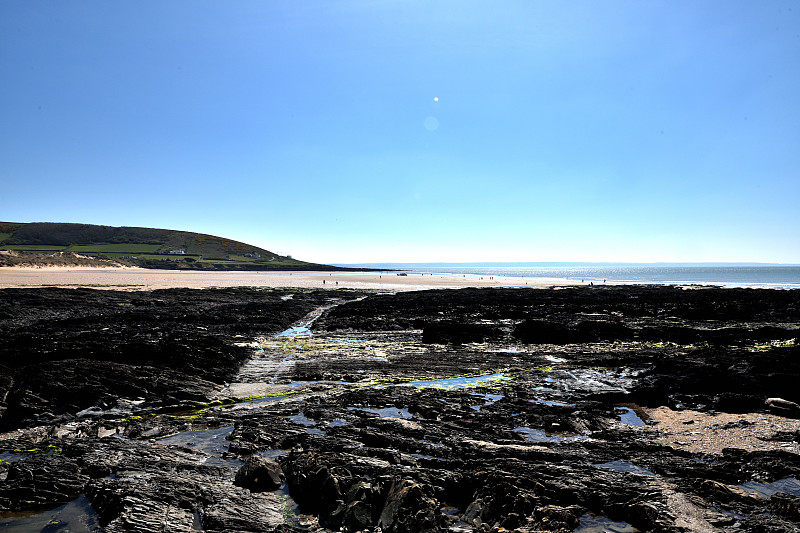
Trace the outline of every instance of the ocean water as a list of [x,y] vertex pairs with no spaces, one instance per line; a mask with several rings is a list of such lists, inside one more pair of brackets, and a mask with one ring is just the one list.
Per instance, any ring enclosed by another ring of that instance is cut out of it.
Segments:
[[375,263],[340,266],[360,267],[407,271],[410,275],[425,274],[484,277],[489,276],[520,278],[520,283],[524,284],[525,279],[539,279],[543,278],[598,283],[609,282],[618,283],[671,284],[678,285],[695,284],[734,287],[785,288],[800,289],[800,265],[756,264],[723,263],[717,264],[667,264],[557,263]]

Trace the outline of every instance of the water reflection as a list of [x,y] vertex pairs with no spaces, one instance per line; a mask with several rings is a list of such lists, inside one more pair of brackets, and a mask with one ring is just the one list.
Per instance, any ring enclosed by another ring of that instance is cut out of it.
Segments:
[[226,458],[230,442],[226,438],[234,429],[234,425],[230,425],[212,429],[188,431],[176,434],[159,440],[160,443],[164,444],[184,446],[198,450],[209,456],[204,463],[211,466],[239,466],[244,463],[237,458]]
[[99,517],[84,494],[68,503],[52,509],[31,513],[0,513],[0,530],[4,533],[58,532],[83,533],[98,533],[102,531],[99,521]]
[[747,482],[739,485],[739,488],[756,493],[765,498],[769,498],[774,494],[780,492],[800,497],[800,481],[794,477],[789,477],[770,483]]

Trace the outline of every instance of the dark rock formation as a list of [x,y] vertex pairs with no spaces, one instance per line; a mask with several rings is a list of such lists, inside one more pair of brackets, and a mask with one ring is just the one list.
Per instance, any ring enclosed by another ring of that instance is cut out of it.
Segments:
[[234,484],[248,489],[252,492],[268,492],[277,490],[281,485],[283,481],[283,473],[279,465],[270,459],[256,456],[250,456],[236,473]]
[[448,323],[434,323],[432,324],[426,324],[423,328],[422,339],[424,343],[455,344],[476,343],[499,339],[503,336],[503,331],[496,327],[480,324]]
[[[689,531],[789,532],[800,529],[800,428],[794,414],[798,403],[800,306],[796,292],[648,287],[589,287],[552,290],[471,290],[378,294],[331,308],[312,325],[313,336],[271,338],[332,298],[351,299],[354,293],[290,291],[231,290],[130,292],[53,290],[3,291],[0,300],[0,412],[4,432],[0,437],[0,511],[37,511],[86,495],[105,532],[222,531],[420,532],[570,531],[587,525],[675,533]],[[707,451],[691,440],[736,431],[739,439]],[[690,416],[676,437],[658,410]],[[639,419],[636,425],[621,422],[622,414]],[[237,400],[228,394],[238,386],[244,391]],[[0,515],[0,525],[17,518]]]

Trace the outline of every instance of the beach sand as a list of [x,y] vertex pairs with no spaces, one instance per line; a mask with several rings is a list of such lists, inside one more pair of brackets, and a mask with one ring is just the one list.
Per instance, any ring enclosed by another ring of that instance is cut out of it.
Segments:
[[399,276],[395,273],[355,272],[255,272],[247,271],[225,272],[160,270],[134,268],[106,269],[102,268],[30,267],[1,267],[0,272],[0,288],[14,288],[56,286],[63,287],[85,287],[124,290],[146,290],[183,287],[190,288],[233,287],[239,286],[256,287],[276,287],[342,289],[379,289],[393,291],[405,291],[443,288],[528,286],[535,287],[580,284],[569,280],[540,278],[533,279],[478,276],[432,275],[409,274],[405,276]]

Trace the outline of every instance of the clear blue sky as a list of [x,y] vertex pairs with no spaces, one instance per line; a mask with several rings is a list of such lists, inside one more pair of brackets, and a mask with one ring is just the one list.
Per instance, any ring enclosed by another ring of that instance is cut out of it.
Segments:
[[316,262],[450,261],[748,261],[800,263],[800,3],[794,1],[412,1],[31,1],[1,0],[0,9],[0,220],[77,222],[182,229],[227,236]]

